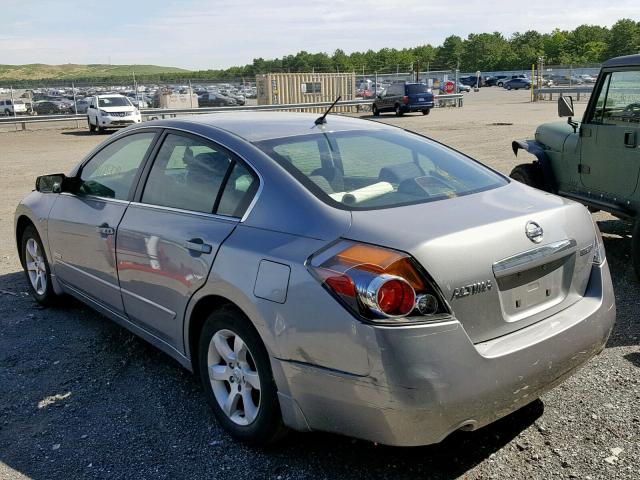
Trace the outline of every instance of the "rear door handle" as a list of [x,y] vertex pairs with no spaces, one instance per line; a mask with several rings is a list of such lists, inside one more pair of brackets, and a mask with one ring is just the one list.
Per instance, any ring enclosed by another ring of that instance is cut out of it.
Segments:
[[183,246],[189,250],[195,252],[207,254],[211,253],[212,249],[212,245],[205,243],[201,238],[195,238],[184,242]]
[[99,234],[109,236],[109,235],[113,235],[115,233],[115,229],[111,227],[106,223],[104,223],[97,227],[96,226],[96,230]]
[[624,133],[624,143],[626,147],[631,148],[635,147],[636,145],[636,132],[634,131],[629,131]]

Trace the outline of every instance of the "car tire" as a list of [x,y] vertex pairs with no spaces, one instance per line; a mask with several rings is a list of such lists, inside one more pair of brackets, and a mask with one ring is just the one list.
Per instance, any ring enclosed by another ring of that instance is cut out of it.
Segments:
[[380,116],[380,112],[377,106],[374,104],[372,107],[372,112],[373,116]]
[[[260,337],[248,318],[235,308],[230,306],[225,306],[210,314],[205,322],[199,339],[198,358],[198,367],[205,396],[221,426],[234,438],[250,445],[261,446],[272,444],[284,436],[288,430],[283,424],[276,386],[271,369],[269,355]],[[250,409],[245,405],[245,401],[252,403]],[[217,379],[210,375],[219,375]]]
[[404,116],[403,115],[404,113],[401,108],[399,104],[396,104],[394,108],[395,115],[398,117]]
[[57,297],[53,289],[51,278],[51,271],[41,239],[36,229],[33,225],[28,225],[24,230],[22,234],[21,241],[20,257],[26,278],[29,291],[32,297],[42,306],[49,306],[53,305]]
[[9,109],[5,109],[4,113],[5,113],[6,116],[10,116],[11,115],[11,111]]
[[509,90],[513,89],[512,88],[511,85],[507,85],[506,89]]
[[88,116],[87,121],[88,119],[88,124],[89,132],[91,133],[95,132],[96,128],[96,126],[91,123],[91,120]]
[[105,131],[105,127],[99,125],[99,122],[97,116],[96,118],[96,127],[97,131],[99,134],[103,134]]
[[632,260],[634,271],[635,271],[636,279],[640,280],[640,219],[636,218],[633,229],[632,234]]
[[520,164],[514,168],[509,175],[512,179],[529,186],[540,189],[544,189],[544,178],[539,166],[537,163]]
[[424,109],[423,111],[422,109],[422,114],[425,115],[429,115],[430,111],[430,109]]
[[498,82],[497,85],[499,87],[503,87],[504,83],[503,85],[503,82]]

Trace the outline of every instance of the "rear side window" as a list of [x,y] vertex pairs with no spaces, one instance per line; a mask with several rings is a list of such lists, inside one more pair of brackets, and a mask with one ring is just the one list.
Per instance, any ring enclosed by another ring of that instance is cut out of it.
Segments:
[[[367,130],[363,131],[331,132],[263,141],[255,144],[280,164],[313,193],[330,205],[348,210],[369,210],[448,199],[500,187],[509,183],[505,178],[467,157],[449,148],[414,134],[402,131],[388,130]],[[311,145],[315,143],[318,156],[324,148],[328,157],[322,159],[322,168],[311,172],[297,168],[299,162],[290,157],[284,158],[280,153],[284,148],[289,152],[294,152],[302,144]]]
[[181,135],[169,134],[165,138],[152,167],[141,199],[143,203],[158,205],[205,213],[213,213],[216,200],[225,178],[227,172],[231,165],[233,160],[230,153],[220,147],[216,147],[204,141]]
[[259,184],[255,175],[247,167],[236,161],[224,187],[216,213],[222,215],[237,217],[242,217],[244,214],[256,193]]

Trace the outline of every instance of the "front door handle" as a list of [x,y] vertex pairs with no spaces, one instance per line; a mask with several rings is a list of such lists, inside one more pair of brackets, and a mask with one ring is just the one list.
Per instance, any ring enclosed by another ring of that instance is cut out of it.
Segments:
[[205,243],[201,238],[194,238],[184,242],[183,246],[189,250],[195,252],[207,254],[211,253],[212,249],[212,245]]
[[104,223],[97,227],[96,226],[96,230],[99,234],[107,236],[113,235],[115,233],[115,229],[111,227],[106,223]]
[[626,131],[624,135],[624,143],[626,147],[630,148],[634,148],[636,145],[636,132],[634,131]]

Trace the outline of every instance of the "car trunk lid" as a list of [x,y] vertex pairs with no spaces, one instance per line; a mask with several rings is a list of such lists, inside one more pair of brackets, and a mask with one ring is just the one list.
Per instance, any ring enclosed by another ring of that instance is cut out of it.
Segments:
[[[595,231],[588,211],[581,205],[525,186],[514,181],[506,186],[483,192],[445,200],[395,208],[352,212],[352,225],[345,237],[398,249],[409,253],[425,268],[438,284],[457,319],[462,323],[471,340],[477,343],[507,334],[546,318],[576,302],[584,295],[590,274],[595,243]],[[527,228],[531,236],[537,232],[531,222],[542,228],[542,237],[538,243],[527,236]]]

